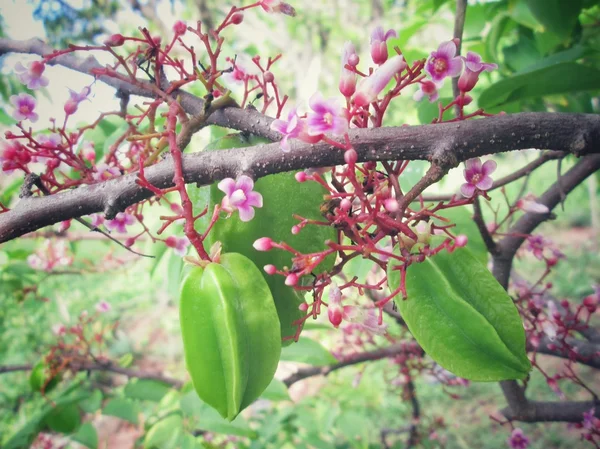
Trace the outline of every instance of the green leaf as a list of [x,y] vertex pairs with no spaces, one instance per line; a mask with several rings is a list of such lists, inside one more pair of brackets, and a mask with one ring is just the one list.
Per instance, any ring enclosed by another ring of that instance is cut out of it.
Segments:
[[69,404],[65,405],[60,405],[53,409],[46,417],[44,421],[47,426],[52,430],[56,432],[68,434],[73,433],[81,425],[81,418],[79,408],[74,404]]
[[564,40],[570,37],[574,28],[578,21],[578,17],[582,8],[583,4],[582,0],[525,0],[526,3],[534,17],[548,30],[559,36]]
[[183,434],[183,424],[182,417],[177,414],[173,414],[159,421],[150,428],[145,437],[143,445],[144,449],[175,449],[180,447],[180,439]]
[[73,440],[91,449],[97,449],[98,445],[98,437],[97,432],[94,426],[90,423],[84,423],[79,429],[72,437],[72,441]]
[[124,393],[125,396],[131,399],[148,400],[148,401],[159,402],[171,389],[171,387],[165,383],[154,380],[146,379],[133,379],[125,386]]
[[93,413],[97,411],[101,407],[102,403],[103,396],[101,390],[94,390],[90,396],[79,402],[79,406],[84,412],[89,413]]
[[600,71],[594,68],[570,62],[558,64],[501,80],[483,91],[478,101],[480,107],[487,109],[515,101],[559,94],[600,89]]
[[284,401],[291,400],[288,391],[287,387],[284,382],[283,382],[274,378],[261,396],[261,398],[266,399],[273,401]]
[[137,425],[138,421],[139,410],[137,405],[133,401],[126,399],[120,398],[116,398],[109,401],[103,409],[102,414],[109,416],[114,416],[132,423]]
[[[467,248],[460,248],[451,254],[444,251],[420,263],[410,265],[407,270],[406,283],[408,299],[396,298],[398,307],[411,332],[429,356],[443,367],[458,376],[477,381],[497,381],[509,379],[524,379],[532,368],[525,352],[525,332],[518,312],[510,297],[487,269]],[[390,289],[395,290],[400,286],[400,272],[391,263],[388,269],[388,282]]]
[[593,53],[590,49],[581,45],[577,45],[569,49],[548,56],[527,66],[517,74],[522,74],[550,67],[562,63],[569,62],[573,62]]
[[283,349],[281,353],[281,360],[309,364],[315,366],[324,366],[337,363],[337,361],[333,355],[317,341],[307,338],[300,338],[299,341]]

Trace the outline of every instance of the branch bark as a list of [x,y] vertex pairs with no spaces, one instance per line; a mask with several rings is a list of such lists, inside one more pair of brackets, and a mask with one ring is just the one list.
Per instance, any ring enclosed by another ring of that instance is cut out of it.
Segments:
[[[524,113],[456,123],[447,123],[409,127],[395,127],[354,130],[350,132],[351,140],[359,156],[359,161],[382,160],[427,160],[445,169],[456,166],[459,162],[482,155],[535,147],[569,151],[577,155],[600,152],[600,116],[579,114]],[[38,197],[25,198],[13,209],[0,215],[0,244],[48,225],[93,213],[102,212],[109,218],[131,205],[151,197],[153,193],[136,185],[137,172],[42,198]],[[343,151],[324,144],[311,145],[293,141],[291,153],[283,153],[276,143],[240,149],[185,155],[183,164],[185,182],[206,185],[226,177],[236,177],[243,173],[258,178],[271,174],[314,167],[323,167],[344,164]],[[159,188],[172,187],[173,161],[169,158],[145,170],[145,175],[149,182]],[[226,115],[230,112],[255,115],[256,111],[227,108],[212,115]],[[272,120],[260,114],[264,120]]]

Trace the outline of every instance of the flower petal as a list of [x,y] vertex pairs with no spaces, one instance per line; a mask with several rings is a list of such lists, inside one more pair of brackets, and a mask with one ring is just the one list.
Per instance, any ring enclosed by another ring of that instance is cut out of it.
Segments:
[[255,213],[254,209],[251,206],[245,205],[238,208],[239,212],[240,220],[244,222],[248,222],[254,218]]
[[463,196],[470,198],[472,197],[475,191],[475,186],[472,186],[474,185],[468,183],[464,183],[463,185],[462,183],[460,190]]
[[496,170],[497,166],[497,163],[493,160],[487,160],[482,166],[481,171],[484,176],[486,176],[492,173]]
[[476,187],[481,190],[487,190],[491,188],[493,184],[493,180],[492,178],[488,176],[484,176],[478,183],[477,181]]
[[454,58],[450,60],[449,61],[447,72],[447,76],[451,77],[455,77],[459,75],[462,71],[463,65],[462,59],[458,58]]
[[448,41],[440,44],[437,50],[436,55],[438,57],[445,57],[449,59],[449,60],[455,57],[457,48],[456,49],[456,44],[452,41]]
[[252,191],[254,186],[254,181],[249,176],[245,175],[241,175],[237,180],[236,182],[236,186],[237,188],[242,190],[245,194],[248,194],[248,192]]
[[258,192],[257,192],[252,191],[247,194],[247,199],[246,204],[250,206],[261,208],[263,205],[263,199],[262,195]]
[[231,196],[231,194],[235,191],[236,187],[236,181],[231,178],[225,178],[219,182],[217,186],[219,190],[223,191],[227,196]]

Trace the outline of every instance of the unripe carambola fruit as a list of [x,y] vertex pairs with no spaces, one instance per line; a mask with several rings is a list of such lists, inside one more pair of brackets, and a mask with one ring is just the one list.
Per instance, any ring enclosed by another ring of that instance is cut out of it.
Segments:
[[[45,360],[41,360],[32,368],[29,380],[31,389],[34,391],[41,391],[44,385],[50,374],[47,365],[44,361]],[[62,379],[62,374],[59,373],[58,375],[53,377],[48,383],[45,388],[44,393],[47,393],[54,389]]]
[[[267,176],[256,180],[254,190],[263,195],[263,208],[255,208],[255,217],[249,222],[242,222],[235,211],[230,218],[221,217],[215,224],[208,236],[205,247],[209,248],[216,240],[222,243],[224,252],[237,252],[251,259],[260,269],[271,290],[280,321],[282,338],[294,336],[297,327],[291,323],[306,315],[298,308],[304,301],[303,296],[285,284],[285,277],[278,275],[267,275],[261,267],[273,264],[279,269],[292,267],[292,255],[288,252],[278,249],[267,252],[259,252],[253,248],[253,242],[262,237],[268,237],[277,242],[284,241],[300,252],[307,254],[321,251],[326,248],[324,244],[325,240],[336,240],[336,230],[332,227],[309,225],[296,235],[291,233],[291,228],[298,223],[293,214],[310,219],[324,221],[319,208],[327,191],[316,182],[308,182],[300,183],[296,181],[294,172],[287,172]],[[200,209],[208,205],[208,214],[197,221],[196,228],[203,233],[210,220],[215,204],[220,204],[224,194],[215,184],[189,191],[196,208]],[[247,147],[269,142],[265,139],[253,135],[231,134],[213,142],[205,148],[205,151]],[[316,272],[319,273],[332,267],[335,261],[335,256],[331,255],[318,266]],[[290,344],[290,340],[285,340],[284,345]]]
[[194,266],[183,280],[180,292],[180,318],[186,363],[196,391],[201,399],[214,408],[225,418],[231,421],[246,407],[259,397],[272,380],[280,357],[281,347],[281,337],[278,317],[270,290],[259,270],[252,261],[240,254],[228,253],[221,256],[219,264],[212,262],[204,267]]

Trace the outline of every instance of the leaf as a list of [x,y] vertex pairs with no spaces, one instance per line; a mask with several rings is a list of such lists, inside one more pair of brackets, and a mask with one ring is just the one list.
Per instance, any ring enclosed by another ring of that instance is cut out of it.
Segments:
[[89,413],[93,413],[97,411],[101,407],[102,403],[103,396],[101,390],[94,390],[89,397],[79,402],[79,406],[84,412]]
[[570,37],[574,28],[578,21],[578,17],[582,8],[583,4],[582,0],[525,0],[526,3],[534,17],[548,30],[559,36],[564,40]]
[[324,366],[337,363],[337,361],[333,355],[317,341],[304,337],[306,338],[300,338],[299,341],[283,349],[281,353],[281,360],[302,363],[304,363],[315,366]]
[[75,434],[71,437],[73,441],[75,441],[91,449],[97,449],[98,445],[98,437],[97,432],[94,426],[90,423],[84,423]]
[[131,399],[148,400],[148,401],[159,402],[171,389],[171,387],[165,383],[154,380],[146,379],[133,379],[125,386],[124,393],[125,396]]
[[284,382],[283,382],[274,378],[261,396],[261,398],[273,401],[284,401],[291,400],[288,391],[287,387]]
[[109,401],[103,409],[102,414],[109,416],[114,416],[116,417],[132,423],[137,425],[138,421],[139,410],[136,404],[132,400],[120,398],[116,398]]
[[[522,322],[517,310],[509,296],[484,265],[479,262],[467,248],[461,248],[450,254],[444,251],[420,263],[410,265],[407,270],[406,283],[408,299],[396,298],[397,305],[412,334],[430,357],[450,372],[467,379],[478,381],[497,381],[509,379],[524,379],[532,369],[525,351],[525,334]],[[390,289],[395,290],[400,284],[400,272],[391,263],[388,269],[388,282]]]
[[558,64],[501,80],[483,91],[478,100],[479,106],[485,109],[499,106],[517,100],[521,100],[559,94],[600,89],[600,71],[594,68],[571,62]]
[[181,416],[177,414],[173,414],[157,422],[150,428],[145,437],[143,445],[144,449],[175,449],[180,447],[180,439],[183,434],[183,422]]
[[53,409],[45,418],[44,423],[52,430],[56,432],[68,434],[73,433],[81,425],[81,418],[79,408],[74,404],[68,404],[66,405],[60,405]]
[[527,66],[517,74],[523,74],[542,69],[566,62],[573,62],[593,53],[590,48],[578,45],[569,49],[550,55]]

